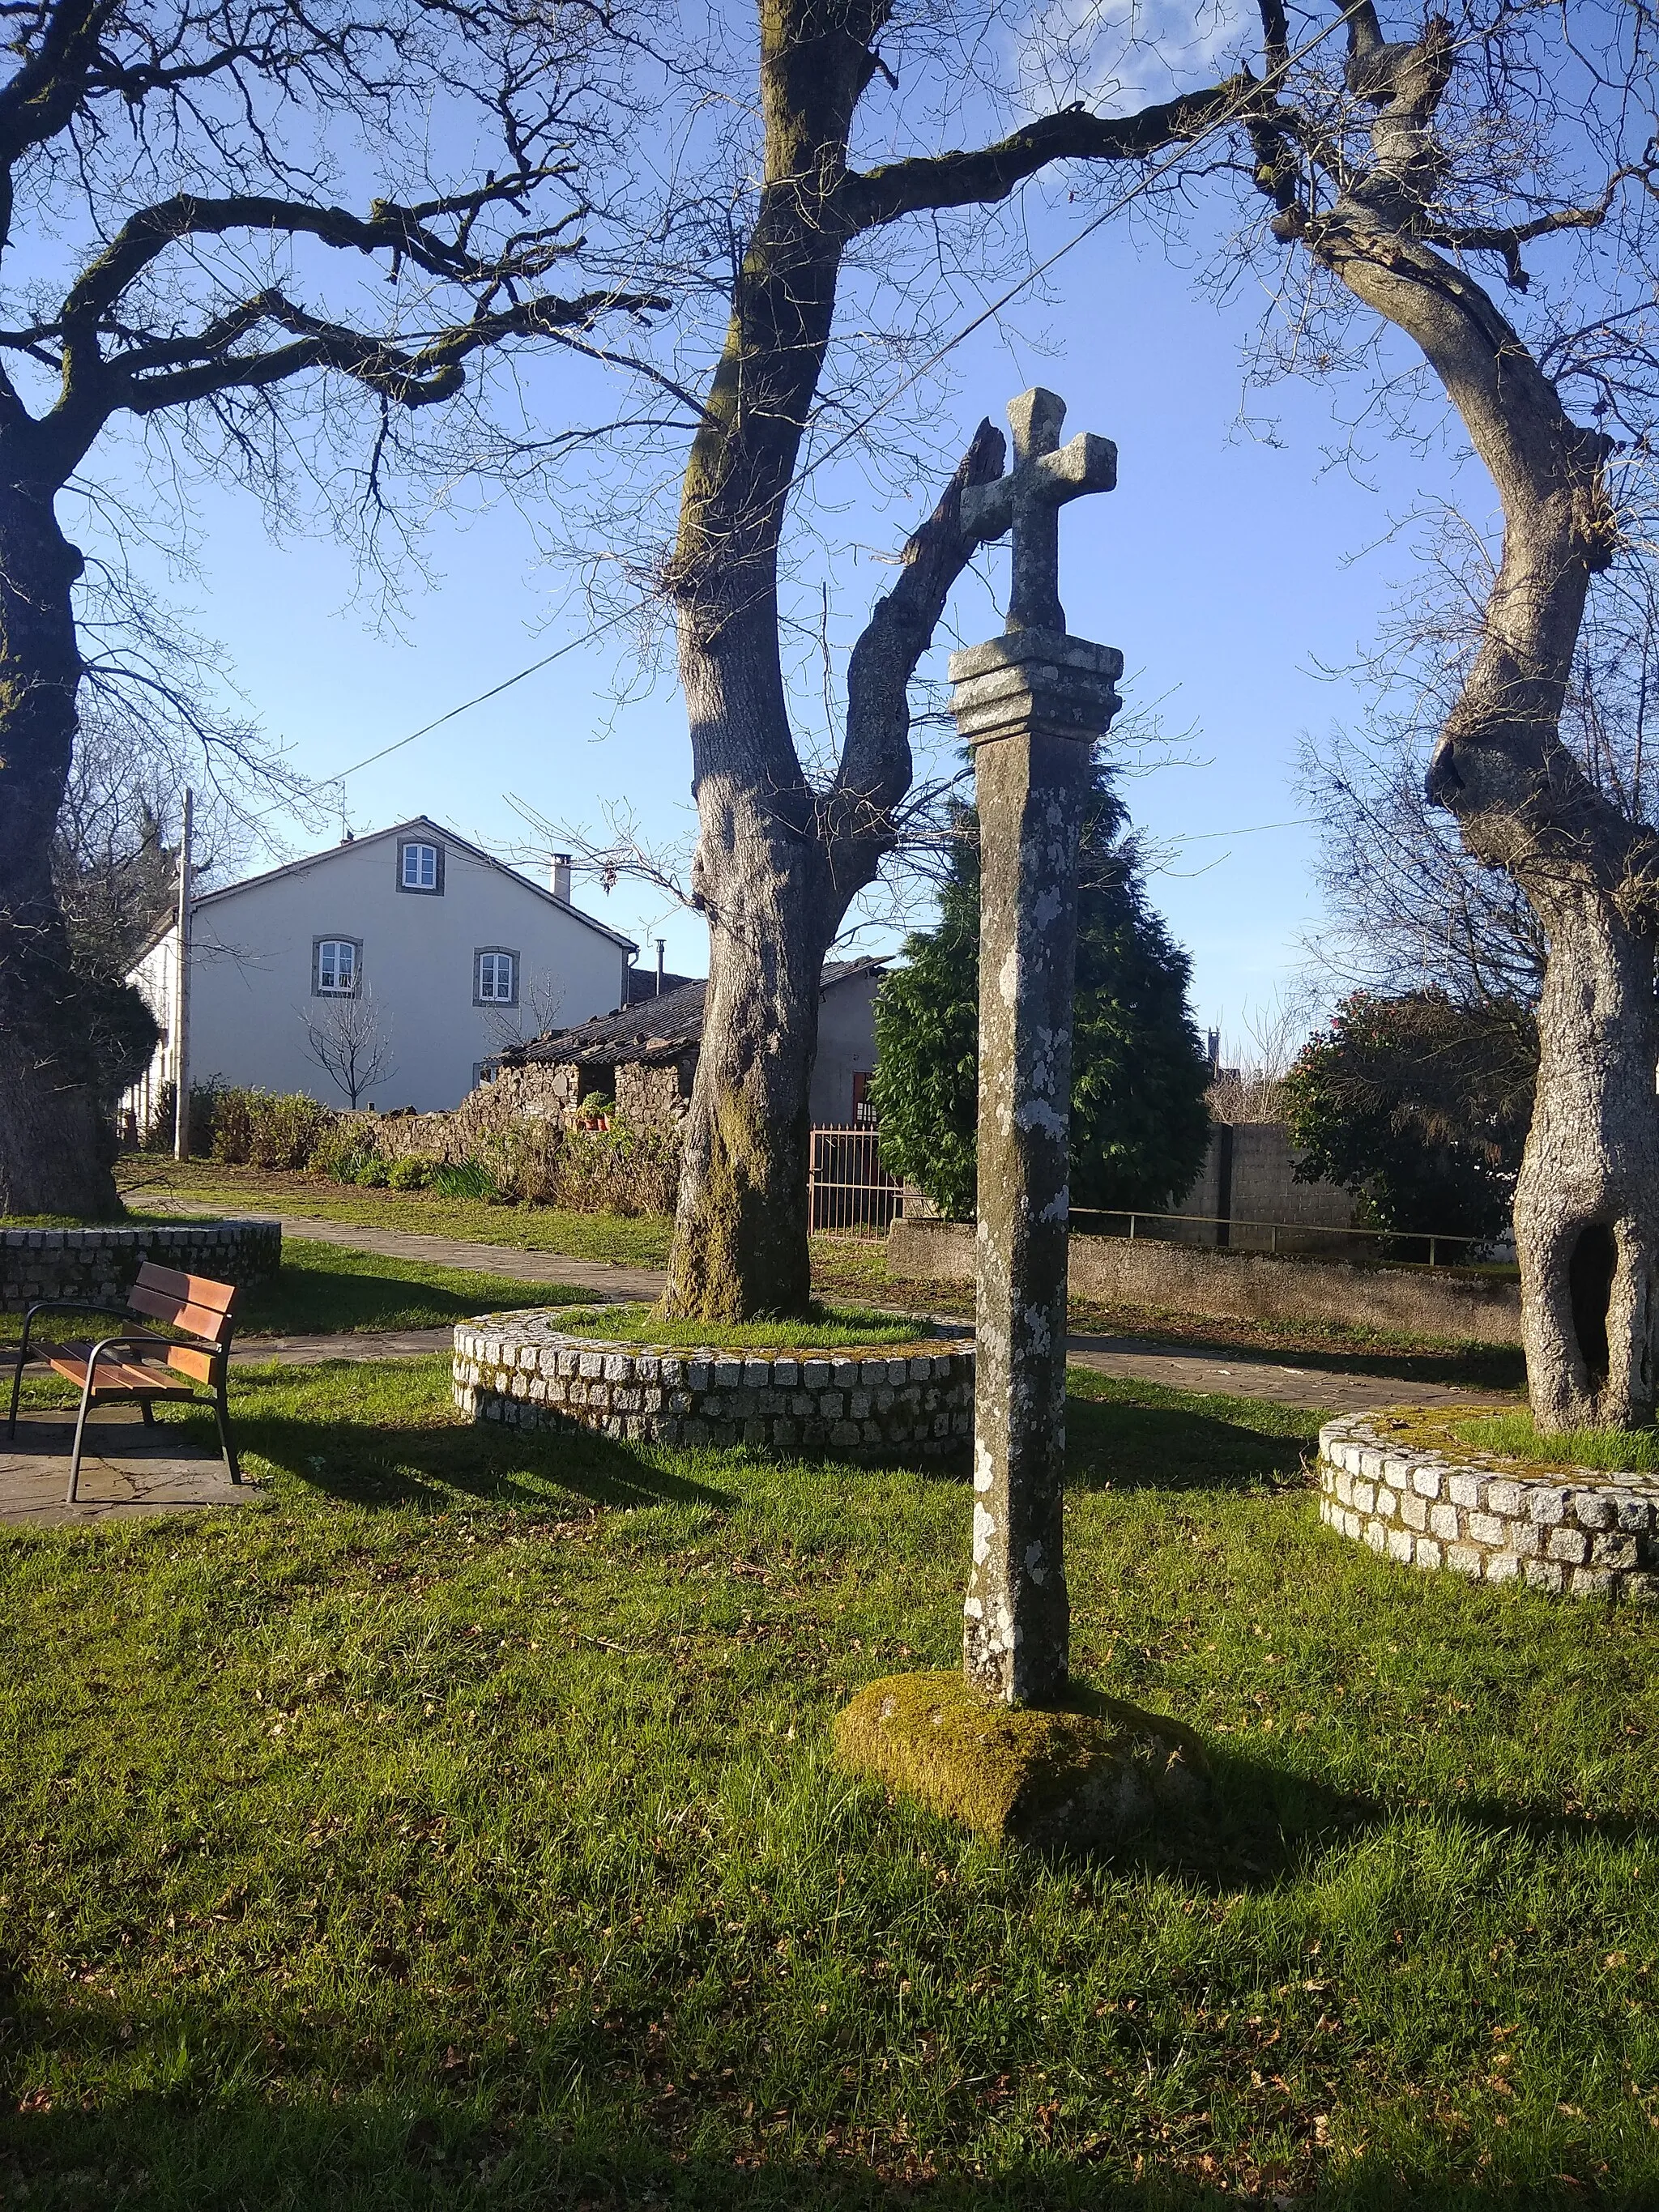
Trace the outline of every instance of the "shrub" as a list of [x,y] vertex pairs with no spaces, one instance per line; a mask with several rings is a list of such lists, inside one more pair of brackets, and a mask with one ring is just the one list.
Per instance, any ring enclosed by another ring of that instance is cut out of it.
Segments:
[[552,1204],[564,1139],[557,1125],[539,1117],[516,1115],[500,1121],[480,1134],[471,1164],[485,1172],[492,1186],[489,1194],[496,1200],[511,1200],[534,1204]]
[[389,1188],[400,1191],[416,1191],[427,1188],[431,1183],[439,1164],[428,1156],[410,1154],[394,1160],[389,1166],[386,1178]]
[[361,1164],[377,1151],[373,1133],[358,1118],[340,1113],[320,1129],[313,1141],[307,1164],[312,1173],[329,1176],[343,1182],[355,1182]]
[[[219,1102],[225,1095],[215,1082],[191,1085],[188,1133],[191,1152],[197,1157],[207,1156],[213,1151]],[[176,1085],[170,1079],[158,1087],[149,1122],[142,1133],[141,1143],[145,1152],[170,1153],[173,1148]]]
[[291,1171],[307,1166],[321,1131],[337,1118],[335,1111],[303,1094],[273,1095],[258,1092],[252,1094],[250,1147],[252,1164],[258,1167]]
[[228,1164],[252,1164],[261,1169],[291,1171],[307,1165],[322,1133],[338,1118],[333,1110],[304,1094],[274,1094],[255,1088],[232,1087],[218,1091],[215,1105],[212,1151],[214,1158]]
[[575,1129],[564,1133],[551,1182],[552,1202],[576,1212],[611,1212],[626,1215],[672,1212],[678,1187],[682,1136],[678,1123],[634,1124],[613,1112],[608,1126],[597,1129]]
[[390,1182],[390,1169],[387,1163],[376,1152],[369,1152],[356,1155],[349,1174],[343,1172],[341,1180],[348,1180],[362,1187],[386,1188]]
[[469,1160],[458,1164],[438,1164],[432,1168],[429,1187],[444,1197],[499,1201],[504,1194],[491,1170],[477,1160]]

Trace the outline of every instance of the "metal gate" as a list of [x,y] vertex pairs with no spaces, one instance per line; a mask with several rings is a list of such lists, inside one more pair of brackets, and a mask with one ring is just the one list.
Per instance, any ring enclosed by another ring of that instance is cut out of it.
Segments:
[[809,1182],[811,1230],[865,1239],[883,1237],[902,1209],[902,1184],[880,1166],[878,1131],[872,1125],[816,1127],[811,1130]]

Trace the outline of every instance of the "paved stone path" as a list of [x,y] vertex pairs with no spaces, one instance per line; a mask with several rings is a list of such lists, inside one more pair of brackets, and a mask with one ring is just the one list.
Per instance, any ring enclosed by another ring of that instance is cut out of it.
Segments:
[[[1246,1352],[1212,1352],[1149,1345],[1145,1340],[1076,1334],[1067,1340],[1070,1363],[1118,1377],[1151,1381],[1180,1390],[1270,1399],[1313,1411],[1349,1412],[1398,1403],[1430,1404],[1504,1399],[1506,1395],[1420,1381],[1393,1381],[1367,1375],[1300,1368]],[[303,1217],[283,1217],[283,1235],[522,1280],[566,1284],[626,1299],[653,1299],[664,1286],[661,1271],[510,1249],[417,1232],[388,1231]],[[240,1357],[299,1362],[327,1358],[368,1359],[442,1352],[451,1340],[447,1328],[391,1335],[246,1341]],[[168,1200],[181,1211],[240,1218],[235,1210]]]
[[1183,1348],[1151,1346],[1140,1340],[1075,1334],[1068,1339],[1068,1364],[1110,1376],[1151,1382],[1183,1391],[1266,1399],[1312,1411],[1353,1412],[1398,1404],[1430,1406],[1453,1403],[1516,1402],[1516,1394],[1498,1393],[1419,1380],[1403,1381],[1360,1374],[1297,1368],[1244,1353],[1193,1352]]
[[394,1231],[304,1216],[272,1216],[270,1212],[210,1205],[144,1194],[143,1209],[225,1219],[280,1219],[284,1238],[292,1237],[459,1270],[503,1276],[521,1282],[551,1283],[593,1291],[620,1300],[653,1299],[663,1287],[663,1271],[416,1232]]

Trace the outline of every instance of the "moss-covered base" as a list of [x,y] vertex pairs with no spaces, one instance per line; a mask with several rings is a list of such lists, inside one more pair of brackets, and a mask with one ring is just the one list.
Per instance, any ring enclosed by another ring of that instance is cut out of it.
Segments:
[[867,1686],[837,1717],[833,1735],[842,1765],[919,1799],[936,1813],[988,1835],[1044,1848],[1109,1844],[1164,1817],[1200,1811],[1207,1796],[1207,1765],[1197,1739],[1176,1722],[1078,1689],[1068,1711],[1008,1708],[991,1701],[956,1671],[891,1675]]

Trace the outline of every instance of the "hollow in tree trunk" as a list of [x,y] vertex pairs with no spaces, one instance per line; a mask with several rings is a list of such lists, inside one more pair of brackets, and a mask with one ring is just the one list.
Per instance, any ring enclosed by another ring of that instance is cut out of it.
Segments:
[[[1597,791],[1561,742],[1559,724],[1592,576],[1610,563],[1618,534],[1604,473],[1611,441],[1568,416],[1556,386],[1468,268],[1435,250],[1434,195],[1445,165],[1436,120],[1455,57],[1450,25],[1431,15],[1414,40],[1385,42],[1372,0],[1359,0],[1347,15],[1349,93],[1376,107],[1369,168],[1350,163],[1328,199],[1306,181],[1325,158],[1295,110],[1255,127],[1260,186],[1276,200],[1275,235],[1300,242],[1364,303],[1414,342],[1456,410],[1503,501],[1504,554],[1486,602],[1480,644],[1434,750],[1427,795],[1455,813],[1467,848],[1481,862],[1508,870],[1539,915],[1550,944],[1539,1018],[1540,1060],[1534,1115],[1514,1202],[1532,1408],[1540,1431],[1646,1422],[1654,1416],[1655,1282],[1659,1272],[1659,1129],[1652,926],[1659,907],[1659,839]],[[1284,17],[1266,9],[1281,54]],[[1508,242],[1516,270],[1522,240]]]
[[1659,1273],[1659,1114],[1654,1084],[1659,1057],[1653,941],[1590,889],[1563,890],[1549,901],[1536,897],[1550,933],[1550,950],[1540,1012],[1540,1061],[1531,1131],[1516,1190],[1515,1217],[1531,1402],[1539,1427],[1557,1432],[1580,1426],[1630,1426],[1650,1421],[1654,1412],[1656,1285]]

